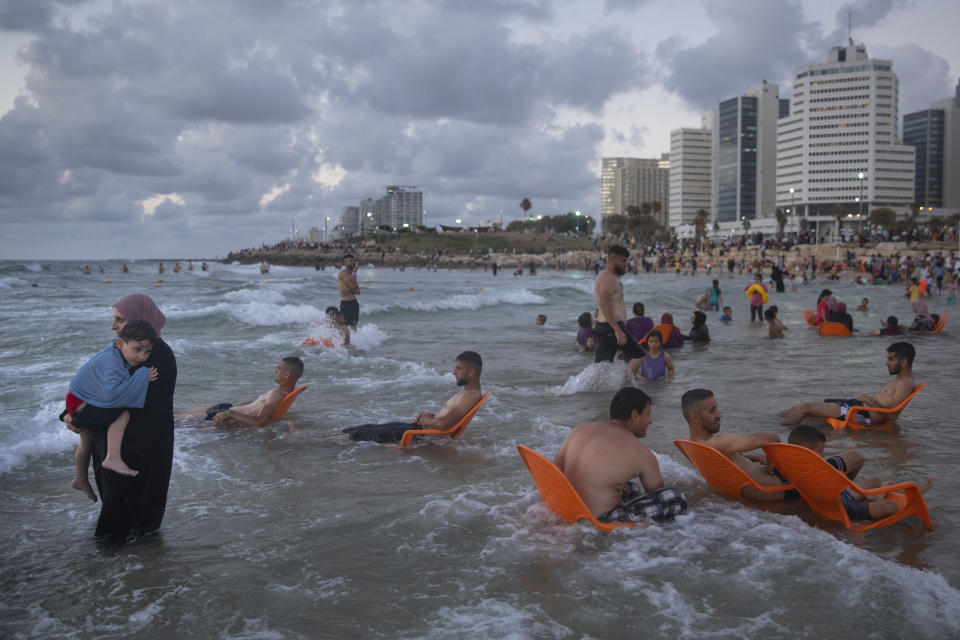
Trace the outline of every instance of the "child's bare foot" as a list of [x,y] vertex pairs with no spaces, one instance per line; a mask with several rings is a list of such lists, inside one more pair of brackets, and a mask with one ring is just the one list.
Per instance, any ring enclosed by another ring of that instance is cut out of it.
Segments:
[[103,460],[102,467],[110,470],[122,475],[129,476],[137,476],[138,471],[131,469],[124,463],[122,459],[115,459],[107,457]]
[[85,478],[75,478],[71,483],[71,487],[77,490],[84,492],[91,501],[96,502],[97,498],[89,481]]

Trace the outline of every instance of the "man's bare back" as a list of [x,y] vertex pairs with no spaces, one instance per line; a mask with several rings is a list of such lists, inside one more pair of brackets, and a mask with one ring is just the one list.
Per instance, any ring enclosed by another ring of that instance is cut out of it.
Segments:
[[624,486],[630,480],[638,476],[646,492],[664,487],[658,462],[654,454],[629,431],[622,426],[612,422],[593,422],[577,426],[570,433],[556,456],[556,464],[570,481],[592,514],[597,517],[613,509],[619,503]]

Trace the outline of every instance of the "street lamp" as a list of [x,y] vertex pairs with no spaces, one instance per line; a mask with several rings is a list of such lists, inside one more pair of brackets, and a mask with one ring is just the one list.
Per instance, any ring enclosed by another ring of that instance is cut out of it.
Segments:
[[579,211],[575,211],[576,221],[576,230],[578,237],[579,235],[579,219],[582,213],[578,210]]
[[325,216],[324,231],[324,243],[327,243],[328,239],[327,233],[328,229],[328,222],[330,221],[330,217],[328,215],[326,218]]
[[[794,198],[795,190],[793,187],[789,187],[789,192],[791,196],[791,212],[794,208]],[[790,213],[789,211],[788,214]]]
[[[369,211],[367,213],[366,211],[367,223],[367,231],[370,231],[372,227],[372,221],[373,213]],[[362,228],[361,231],[362,233]]]
[[860,188],[860,195],[858,199],[859,206],[858,217],[862,215],[863,197],[863,187],[864,173],[859,171],[858,177]]

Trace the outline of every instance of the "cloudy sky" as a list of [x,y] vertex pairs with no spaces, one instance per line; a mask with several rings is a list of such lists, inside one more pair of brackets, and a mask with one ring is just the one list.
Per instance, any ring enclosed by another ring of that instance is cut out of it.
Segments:
[[386,184],[417,185],[423,190],[428,223],[481,222],[519,217],[521,198],[529,197],[536,213],[598,212],[600,157],[614,155],[656,157],[669,150],[669,130],[699,124],[699,113],[765,79],[786,94],[795,68],[818,62],[824,51],[847,40],[847,12],[853,11],[853,36],[873,57],[893,59],[901,89],[901,115],[952,94],[960,71],[960,4],[953,0],[399,0],[0,0],[0,258],[77,258],[217,257],[234,249],[276,242],[331,218],[331,230],[344,206],[381,195]]

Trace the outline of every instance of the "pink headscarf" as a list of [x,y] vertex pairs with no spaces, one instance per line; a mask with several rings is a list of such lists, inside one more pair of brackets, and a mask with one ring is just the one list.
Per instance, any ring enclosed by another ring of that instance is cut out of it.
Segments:
[[144,321],[153,327],[159,337],[161,333],[161,330],[165,324],[165,316],[154,303],[152,299],[143,294],[130,294],[117,300],[114,306],[121,315],[129,321],[137,320]]
[[846,313],[847,309],[846,305],[843,301],[838,301],[834,304],[833,311],[840,313]]

